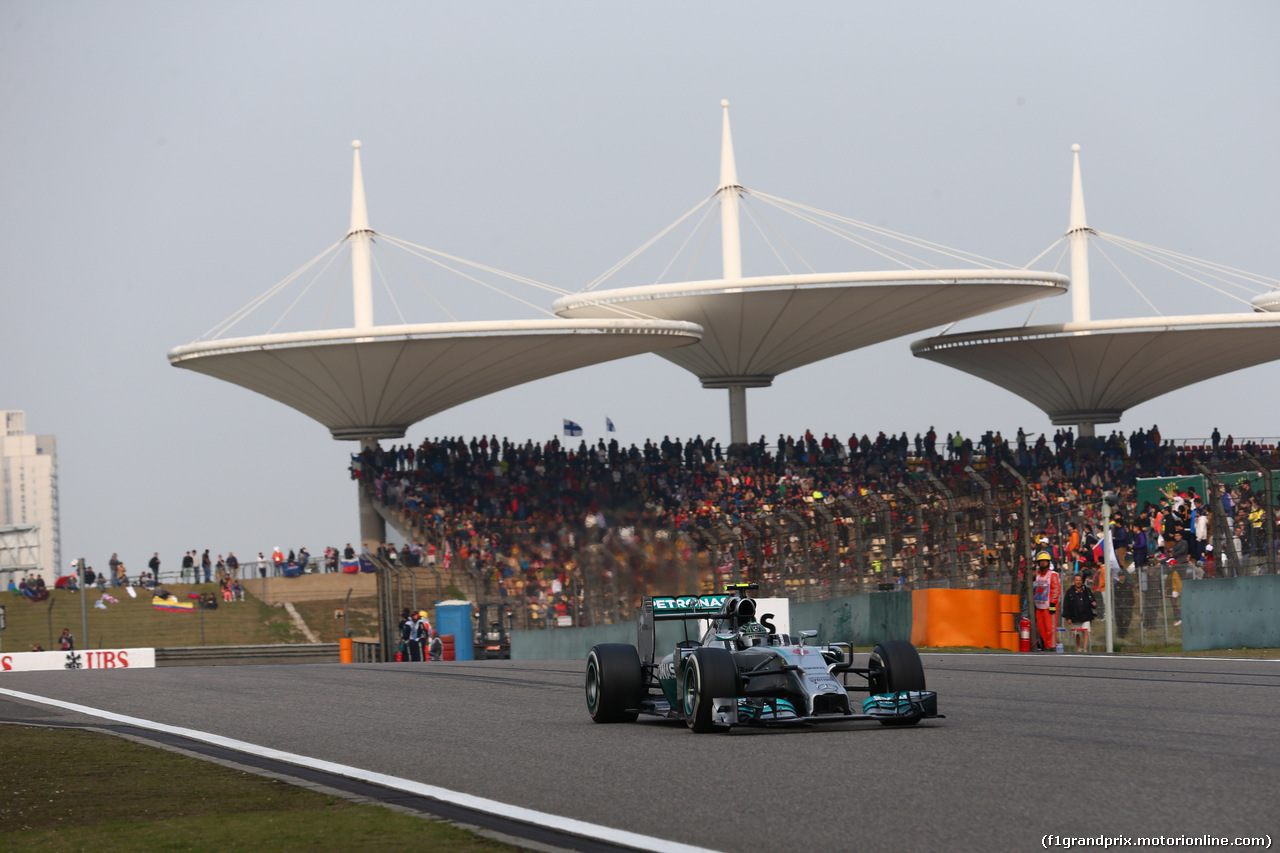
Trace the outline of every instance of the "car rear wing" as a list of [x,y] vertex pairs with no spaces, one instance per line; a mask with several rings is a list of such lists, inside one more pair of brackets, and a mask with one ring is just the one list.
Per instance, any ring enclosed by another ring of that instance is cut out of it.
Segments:
[[728,586],[725,594],[643,597],[638,624],[638,650],[644,663],[654,663],[656,648],[656,622],[726,619],[737,621],[736,607],[743,589],[754,589],[756,584]]

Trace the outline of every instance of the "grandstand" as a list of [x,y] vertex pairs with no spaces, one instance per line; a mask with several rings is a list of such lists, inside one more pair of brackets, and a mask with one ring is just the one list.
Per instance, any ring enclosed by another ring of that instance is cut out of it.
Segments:
[[[1050,547],[1065,572],[1098,569],[1101,494],[1110,489],[1121,495],[1116,515],[1123,525],[1159,523],[1138,500],[1137,479],[1218,473],[1201,492],[1215,553],[1207,571],[1222,577],[1273,571],[1274,527],[1254,526],[1252,513],[1266,507],[1266,484],[1242,472],[1280,466],[1275,440],[1222,443],[1162,440],[1156,430],[1078,445],[1065,436],[1002,440],[998,433],[943,448],[923,437],[822,439],[808,433],[728,459],[720,448],[698,442],[621,447],[616,442],[565,448],[554,439],[545,443],[449,439],[425,440],[415,449],[366,450],[352,467],[380,513],[403,538],[436,550],[436,565],[399,568],[397,595],[430,602],[446,591],[479,602],[512,604],[520,627],[581,626],[629,620],[639,596],[657,591],[704,592],[730,581],[757,581],[763,593],[803,601],[864,592],[943,587],[1022,592],[1028,549]],[[1135,570],[1156,572],[1143,582],[1148,608],[1168,606],[1154,591],[1188,568],[1161,563],[1159,547],[1151,547]],[[1085,537],[1078,554],[1066,555],[1073,524]],[[1234,505],[1208,499],[1226,484]]]

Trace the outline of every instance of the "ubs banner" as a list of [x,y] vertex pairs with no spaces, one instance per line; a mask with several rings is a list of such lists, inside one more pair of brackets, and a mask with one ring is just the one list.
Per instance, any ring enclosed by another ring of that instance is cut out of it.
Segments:
[[155,648],[135,648],[131,649],[107,649],[14,653],[0,653],[0,671],[73,670],[155,668]]

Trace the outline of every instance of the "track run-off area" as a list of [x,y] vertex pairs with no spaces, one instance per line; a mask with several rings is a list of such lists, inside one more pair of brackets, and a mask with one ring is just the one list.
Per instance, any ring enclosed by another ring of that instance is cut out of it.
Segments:
[[575,849],[711,849],[1015,850],[1040,849],[1044,837],[1276,836],[1280,823],[1274,801],[1280,786],[1280,660],[925,653],[927,687],[937,691],[942,718],[907,729],[852,722],[795,729],[736,729],[728,734],[694,735],[683,724],[643,718],[634,724],[598,725],[590,722],[584,703],[584,661],[193,667],[103,671],[12,672],[0,676],[0,720],[150,731],[169,747],[203,743],[254,766],[296,766],[301,779],[350,777],[414,803],[438,803],[436,813],[529,839],[520,824],[540,824],[539,844]]

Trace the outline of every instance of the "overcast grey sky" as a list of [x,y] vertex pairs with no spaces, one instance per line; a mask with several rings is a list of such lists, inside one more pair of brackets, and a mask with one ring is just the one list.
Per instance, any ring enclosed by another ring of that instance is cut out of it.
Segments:
[[[1280,273],[1275,145],[1280,136],[1280,7],[1268,2],[797,4],[733,3],[6,3],[0,4],[0,276],[4,321],[0,344],[0,408],[26,409],[28,430],[58,436],[63,554],[101,566],[117,550],[135,572],[156,549],[171,570],[190,547],[247,556],[306,544],[312,552],[358,539],[355,493],[344,472],[350,446],[282,404],[167,364],[166,350],[191,341],[344,235],[349,221],[351,140],[359,138],[373,228],[569,289],[580,288],[716,188],[721,98],[730,98],[740,180],[747,186],[1021,266],[1066,230],[1072,143],[1080,143],[1091,227],[1271,276]],[[749,395],[751,434],[949,430],[1052,430],[1045,415],[1006,391],[908,353],[918,334],[800,369]],[[414,426],[408,437],[486,433],[545,440],[573,417],[595,438],[611,416],[621,439],[728,435],[726,396],[653,355],[536,382],[461,407]],[[1216,425],[1238,436],[1280,435],[1273,364],[1188,388],[1128,411],[1121,428],[1159,424],[1165,437],[1204,436]],[[1240,305],[1120,260],[1165,313],[1236,311]],[[1150,311],[1095,253],[1092,266],[1093,317],[1139,316]],[[847,269],[853,262],[839,245],[809,259],[820,269]],[[964,323],[956,330],[1022,323],[1027,309]],[[1037,322],[1069,319],[1069,295],[1040,306]],[[513,311],[476,296],[469,319],[498,319]]]

